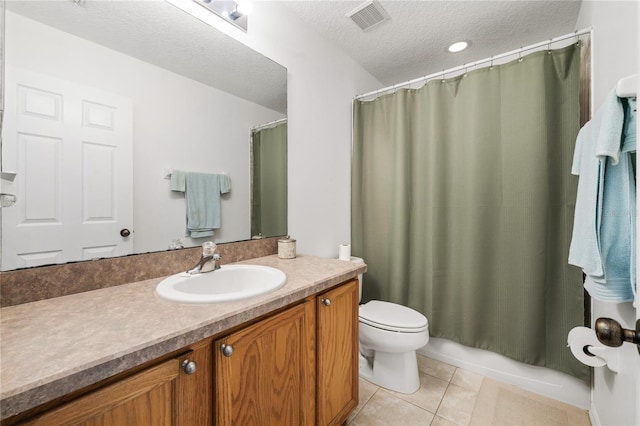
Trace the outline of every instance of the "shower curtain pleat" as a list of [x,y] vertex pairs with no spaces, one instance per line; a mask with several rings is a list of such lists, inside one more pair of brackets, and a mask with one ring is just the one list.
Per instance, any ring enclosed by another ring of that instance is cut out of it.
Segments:
[[420,311],[428,317],[432,336],[447,338],[469,346],[490,350],[526,363],[553,368],[587,380],[588,369],[576,361],[566,346],[567,331],[583,323],[583,296],[581,272],[566,262],[572,224],[577,181],[570,173],[574,145],[579,126],[580,46],[572,45],[562,49],[534,53],[510,63],[478,70],[452,79],[432,81],[417,90],[407,89],[367,102],[357,101],[354,106],[354,133],[352,175],[352,252],[366,260],[369,269],[364,278],[363,301],[377,299],[400,303]]

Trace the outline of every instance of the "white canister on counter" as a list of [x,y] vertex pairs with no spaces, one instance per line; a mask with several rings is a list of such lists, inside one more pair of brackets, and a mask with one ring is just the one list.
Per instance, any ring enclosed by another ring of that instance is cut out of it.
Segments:
[[296,240],[289,237],[291,236],[287,236],[284,238],[278,240],[278,257],[282,259],[292,259],[296,257]]

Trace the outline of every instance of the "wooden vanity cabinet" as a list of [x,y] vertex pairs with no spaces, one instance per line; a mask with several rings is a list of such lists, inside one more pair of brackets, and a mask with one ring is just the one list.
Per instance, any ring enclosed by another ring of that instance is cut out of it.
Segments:
[[238,425],[339,425],[345,421],[358,402],[358,283],[355,279],[302,303],[214,342],[215,388],[214,408],[217,426]]
[[[296,305],[266,316],[223,337],[211,337],[188,347],[178,356],[167,355],[148,367],[142,366],[47,404],[2,422],[3,426],[16,425],[154,426],[269,425],[335,425],[344,423],[358,402],[358,280],[352,280],[318,295],[308,297]],[[189,371],[189,362],[195,362],[196,371]]]
[[317,425],[338,425],[343,423],[351,412],[358,405],[358,390],[359,386],[358,371],[358,307],[359,299],[358,282],[356,279],[316,297],[317,315]]
[[[210,398],[211,394],[211,365],[210,345],[186,352],[178,357],[167,360],[86,394],[19,424],[22,425],[38,425],[55,426],[59,425],[108,426],[187,426],[211,424]],[[188,374],[182,364],[185,360],[189,362],[195,361],[197,365],[195,373]]]

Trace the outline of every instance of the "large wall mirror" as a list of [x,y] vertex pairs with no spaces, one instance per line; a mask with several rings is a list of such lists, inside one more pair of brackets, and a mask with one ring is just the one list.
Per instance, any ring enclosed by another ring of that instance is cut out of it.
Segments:
[[[256,131],[272,128],[286,118],[286,69],[165,1],[134,1],[118,2],[83,0],[74,1],[6,1],[5,26],[5,109],[2,133],[2,171],[18,171],[14,183],[17,200],[13,207],[2,207],[2,270],[165,250],[176,246],[192,247],[210,239],[218,243],[245,240],[259,234],[264,237],[286,234],[286,176],[277,196],[285,210],[259,214],[266,224],[272,213],[280,224],[263,232],[252,219],[252,207],[256,205],[253,142]],[[185,237],[185,193],[171,190],[169,177],[175,171],[228,175],[231,181],[231,191],[220,195],[220,226],[210,238],[202,239]],[[286,140],[283,165],[282,144],[278,144],[278,171],[286,170]],[[258,157],[271,157],[262,141]],[[258,193],[267,200],[274,198]]]

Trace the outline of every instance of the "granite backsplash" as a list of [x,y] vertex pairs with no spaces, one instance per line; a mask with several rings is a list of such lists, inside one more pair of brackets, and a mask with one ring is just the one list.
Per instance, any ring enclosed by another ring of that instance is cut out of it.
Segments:
[[[171,275],[188,269],[194,266],[200,258],[202,248],[196,247],[186,249],[174,250],[71,263],[30,268],[4,272],[0,272],[0,307],[5,307],[104,288],[134,282]],[[218,244],[217,252],[222,256],[221,265],[276,254],[278,237]]]

